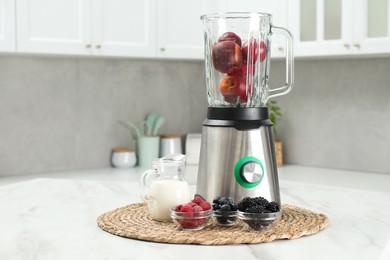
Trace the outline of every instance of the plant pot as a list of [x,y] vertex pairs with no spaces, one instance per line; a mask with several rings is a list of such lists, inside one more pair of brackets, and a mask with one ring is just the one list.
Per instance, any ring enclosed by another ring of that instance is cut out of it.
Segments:
[[278,167],[282,166],[283,164],[283,160],[282,145],[282,141],[280,140],[275,140],[275,148],[276,162]]

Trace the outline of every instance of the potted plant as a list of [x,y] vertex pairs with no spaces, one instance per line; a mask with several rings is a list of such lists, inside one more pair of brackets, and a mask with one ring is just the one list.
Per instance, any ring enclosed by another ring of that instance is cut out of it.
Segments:
[[278,138],[277,137],[277,127],[279,122],[282,118],[282,115],[280,107],[278,106],[276,101],[272,100],[267,102],[267,105],[269,109],[269,117],[273,124],[273,132],[275,140],[275,150],[277,166],[282,166],[283,164],[282,145],[282,141]]

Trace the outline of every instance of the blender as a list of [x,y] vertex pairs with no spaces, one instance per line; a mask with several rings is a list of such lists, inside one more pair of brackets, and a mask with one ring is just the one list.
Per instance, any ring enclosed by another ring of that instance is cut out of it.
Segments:
[[[217,196],[232,197],[235,201],[239,201],[245,197],[256,197],[260,196],[270,201],[274,201],[280,204],[280,194],[274,147],[273,126],[268,114],[267,101],[271,98],[289,93],[293,86],[293,67],[292,36],[290,32],[284,28],[273,26],[271,14],[262,13],[220,13],[201,16],[204,32],[205,56],[205,65],[208,105],[207,118],[203,123],[201,145],[196,193],[208,201],[212,201]],[[276,88],[268,88],[270,66],[271,34],[283,34],[286,39],[286,80],[283,86]]]

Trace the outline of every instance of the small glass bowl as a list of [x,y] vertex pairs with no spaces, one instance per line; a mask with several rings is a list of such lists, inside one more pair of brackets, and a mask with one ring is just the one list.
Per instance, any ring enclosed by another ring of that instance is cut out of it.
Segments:
[[170,214],[170,215],[172,219],[181,229],[191,231],[199,230],[204,228],[207,224],[213,213],[212,209],[205,211],[197,213],[195,212],[176,212],[174,208],[172,208]]
[[239,211],[238,212],[238,216],[241,221],[241,222],[245,223],[249,231],[262,231],[262,230],[266,231],[270,229],[271,224],[275,221],[281,218],[282,214],[282,211],[271,213],[250,213]]
[[214,211],[213,215],[218,225],[223,226],[232,226],[236,224],[238,217],[238,211],[226,211],[216,210],[218,211]]

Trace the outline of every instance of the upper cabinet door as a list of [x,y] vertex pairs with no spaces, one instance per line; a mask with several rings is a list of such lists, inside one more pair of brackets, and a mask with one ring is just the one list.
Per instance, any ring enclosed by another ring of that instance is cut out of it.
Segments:
[[354,2],[355,6],[354,41],[353,39],[352,45],[356,53],[366,54],[383,53],[390,53],[390,5],[389,0],[357,0]]
[[15,51],[15,1],[13,0],[0,0],[0,51],[3,52],[11,52]]
[[[271,1],[267,0],[227,0],[221,1],[220,10],[218,11],[225,12],[253,12],[268,13],[272,15],[273,19],[273,25],[280,27],[284,27],[288,29],[287,24],[288,20],[287,13],[287,0],[275,0]],[[286,48],[285,44],[286,40],[283,36],[274,34],[272,35],[271,50],[271,57],[284,57]]]
[[20,52],[45,53],[72,54],[87,54],[91,53],[92,40],[91,37],[91,0],[17,0],[17,50]]
[[204,14],[217,11],[216,10],[217,1],[203,0],[194,1],[192,0],[158,0],[158,26],[158,42],[157,57],[175,58],[196,59],[204,59],[204,40],[202,23],[199,17]]
[[156,57],[156,4],[155,0],[130,1],[128,0],[93,0],[93,36],[94,40],[93,49],[95,53],[100,55],[119,56],[144,57]]
[[353,15],[353,0],[293,0],[289,2],[291,17],[290,21],[295,38],[296,56],[313,56],[350,54],[352,50],[351,41],[352,41]]

